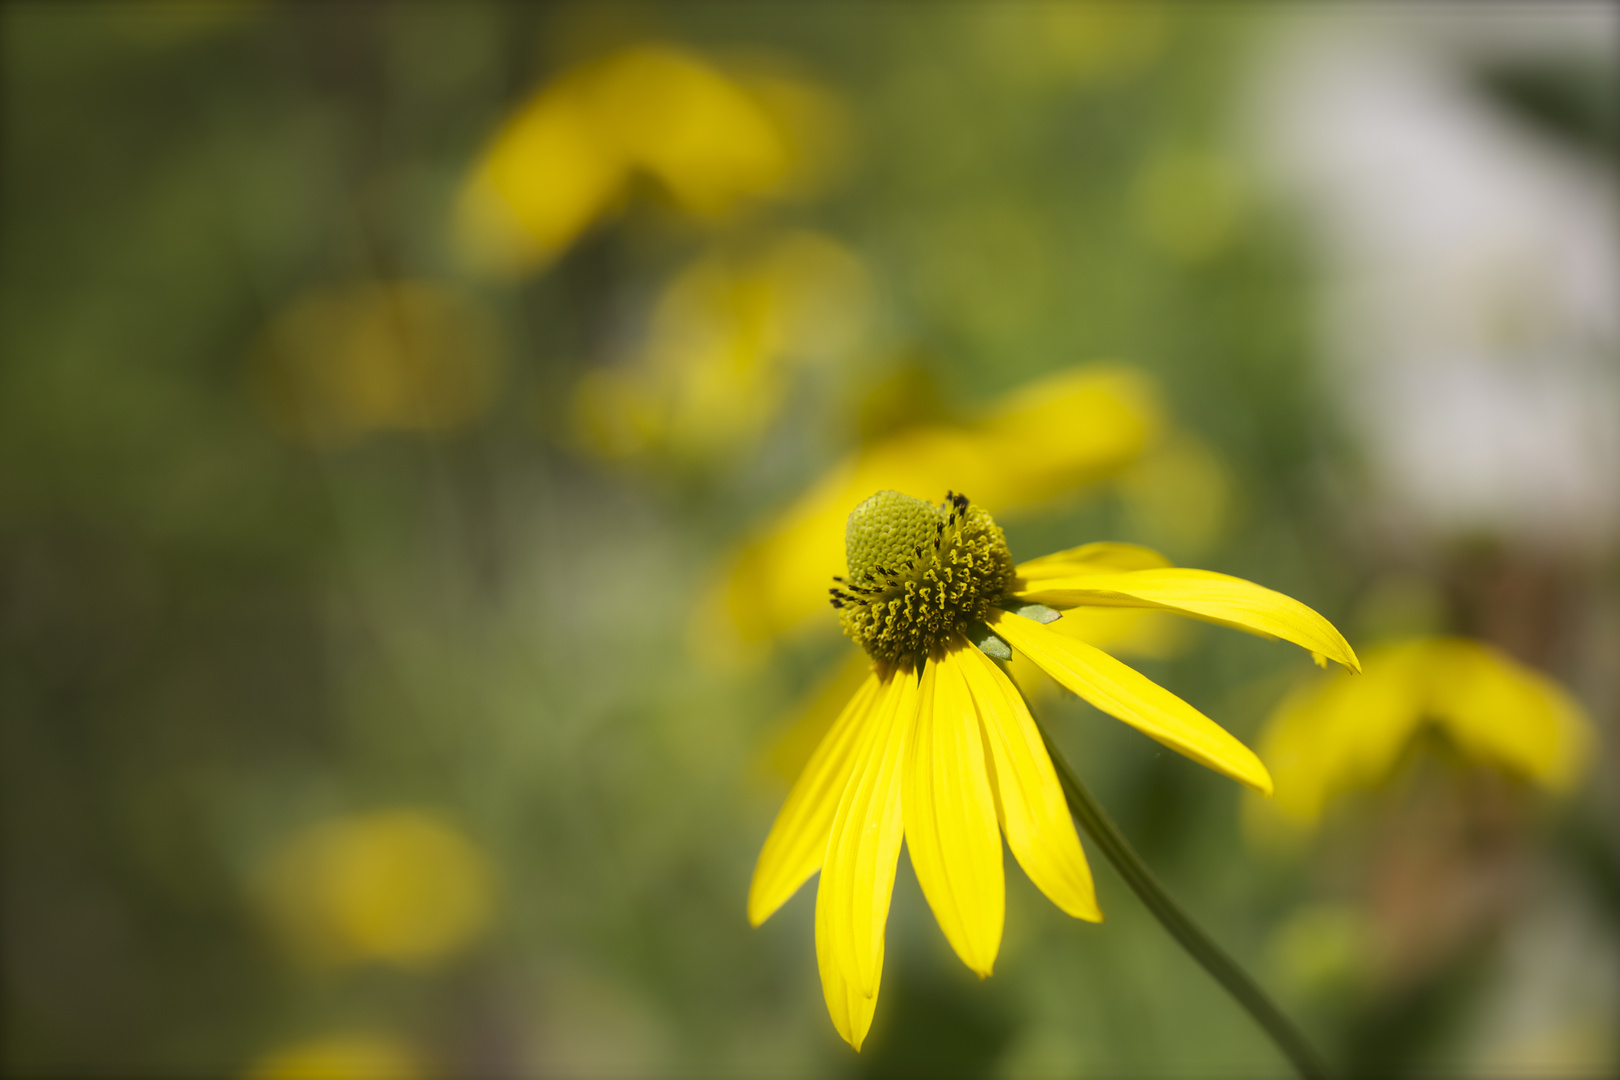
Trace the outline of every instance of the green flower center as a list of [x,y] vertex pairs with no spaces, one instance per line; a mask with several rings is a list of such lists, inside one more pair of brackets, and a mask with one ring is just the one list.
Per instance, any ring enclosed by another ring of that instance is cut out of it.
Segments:
[[862,502],[849,516],[846,528],[847,579],[835,578],[839,585],[829,590],[846,634],[857,642],[876,660],[893,663],[907,656],[922,657],[953,634],[984,618],[1016,574],[1004,535],[989,514],[962,495],[948,493],[946,502],[938,506],[894,491],[881,491]]

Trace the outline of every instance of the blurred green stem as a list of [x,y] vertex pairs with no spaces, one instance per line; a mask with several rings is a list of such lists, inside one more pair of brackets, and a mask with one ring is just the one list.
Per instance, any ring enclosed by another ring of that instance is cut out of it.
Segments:
[[1161,924],[1258,1023],[1305,1080],[1327,1080],[1329,1073],[1299,1030],[1276,1006],[1253,979],[1175,903],[1086,788],[1042,728],[1042,735],[1061,781],[1073,816]]

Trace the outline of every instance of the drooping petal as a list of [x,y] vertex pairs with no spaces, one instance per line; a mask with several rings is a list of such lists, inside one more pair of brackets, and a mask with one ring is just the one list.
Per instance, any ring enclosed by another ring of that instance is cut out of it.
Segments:
[[1183,568],[1159,568],[1103,574],[1088,574],[1034,581],[1018,594],[1018,598],[1060,609],[1085,605],[1162,608],[1264,636],[1284,639],[1359,672],[1361,666],[1350,646],[1329,621],[1307,606],[1287,596],[1245,580],[1214,572]]
[[1132,544],[1116,542],[1094,542],[1033,559],[1018,565],[1016,569],[1018,577],[1025,582],[1091,574],[1163,568],[1171,566],[1170,560],[1152,549]]
[[1268,796],[1272,790],[1272,780],[1258,757],[1238,740],[1181,699],[1128,666],[1084,642],[1062,635],[1037,622],[1005,612],[997,612],[990,619],[993,629],[1016,650],[1022,651],[1048,674],[1099,709],[1135,727],[1173,749]]
[[915,724],[919,695],[916,675],[902,667],[885,680],[876,709],[855,753],[855,769],[842,794],[829,839],[817,893],[818,957],[823,951],[853,991],[870,998],[876,995],[883,949],[883,936],[903,833],[901,768],[910,731]]
[[817,747],[790,792],[767,837],[756,865],[748,899],[748,918],[757,927],[778,909],[822,864],[839,801],[855,767],[854,752],[869,722],[881,685],[876,674],[871,674],[848,702]]
[[1098,923],[1104,919],[1096,901],[1093,880],[1057,776],[1040,733],[1018,691],[988,657],[971,647],[953,652],[954,663],[979,714],[992,762],[992,789],[996,797],[998,815],[1010,849],[1030,880],[1060,909],[1074,917]]
[[815,934],[818,968],[830,1017],[839,1033],[858,1053],[868,1032],[874,1015],[883,959],[883,942],[879,940],[873,993],[869,996],[856,989],[844,975],[838,964],[833,961],[830,943],[831,931],[829,924],[830,907],[818,904],[815,922]]
[[[796,708],[780,725],[775,735],[754,760],[753,775],[762,781],[778,780],[790,786],[795,783],[830,730],[873,671],[873,661],[861,648],[849,648],[842,659],[823,674],[800,700]],[[1094,614],[1156,618],[1185,627],[1185,621],[1165,612],[1124,609],[1087,609]]]
[[1462,638],[1439,638],[1428,643],[1426,662],[1431,713],[1465,753],[1528,777],[1554,791],[1568,790],[1589,763],[1587,756],[1591,745],[1591,723],[1580,704],[1556,683],[1489,645]]
[[979,719],[953,651],[927,662],[921,686],[921,706],[906,758],[902,802],[907,847],[920,884],[946,938],[965,964],[982,977],[990,976],[1004,927],[1005,897],[1000,832],[986,764]]
[[1328,801],[1346,789],[1377,784],[1389,774],[1429,706],[1423,670],[1426,644],[1375,647],[1367,654],[1365,674],[1355,676],[1343,671],[1325,676],[1314,673],[1274,708],[1257,741],[1274,772],[1276,791],[1274,799],[1245,811],[1255,838],[1285,840],[1293,830],[1315,827]]

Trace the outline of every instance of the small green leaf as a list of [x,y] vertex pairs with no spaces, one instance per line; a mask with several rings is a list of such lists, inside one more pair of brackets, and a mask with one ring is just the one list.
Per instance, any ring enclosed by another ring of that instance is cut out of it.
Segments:
[[1044,605],[1036,603],[1026,603],[1011,599],[1006,599],[999,605],[1005,610],[1040,623],[1048,624],[1057,620],[1061,617],[1061,613]]
[[1009,645],[999,637],[983,621],[974,621],[967,626],[966,633],[970,641],[989,657],[1001,660],[1011,660],[1012,652]]

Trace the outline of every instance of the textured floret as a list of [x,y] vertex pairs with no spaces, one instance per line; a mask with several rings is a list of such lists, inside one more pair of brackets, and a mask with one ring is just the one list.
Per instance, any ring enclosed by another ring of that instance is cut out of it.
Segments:
[[838,608],[845,633],[857,642],[877,661],[894,662],[905,656],[921,657],[975,620],[983,619],[1016,574],[1002,531],[982,508],[972,505],[965,495],[948,493],[946,502],[938,506],[894,491],[881,491],[861,503],[849,516],[846,528],[846,553],[849,575],[831,590],[833,607]]

